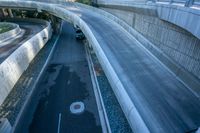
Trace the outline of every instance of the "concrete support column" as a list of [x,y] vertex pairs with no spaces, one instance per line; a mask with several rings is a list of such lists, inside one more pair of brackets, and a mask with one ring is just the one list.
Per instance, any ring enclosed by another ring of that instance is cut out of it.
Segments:
[[13,14],[11,9],[8,9],[9,16],[12,18],[13,18]]
[[3,15],[4,17],[8,16],[8,13],[5,8],[2,9]]
[[0,9],[0,22],[2,17],[3,19],[4,16],[3,11],[4,10]]

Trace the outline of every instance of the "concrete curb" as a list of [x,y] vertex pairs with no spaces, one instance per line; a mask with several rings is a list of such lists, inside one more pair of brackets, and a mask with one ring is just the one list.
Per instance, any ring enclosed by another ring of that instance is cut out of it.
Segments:
[[[20,35],[21,30],[18,24],[11,23],[5,22],[2,23],[7,24],[12,25],[12,26],[14,29],[8,31],[0,34],[0,43],[4,42],[18,35],[19,33]],[[1,48],[1,43],[0,46]]]
[[40,72],[37,78],[32,87],[31,92],[30,91],[27,97],[27,99],[20,110],[20,111],[14,124],[12,128],[12,133],[14,133],[15,129],[16,129],[17,125],[18,124],[21,117],[28,104],[33,93],[37,85],[37,84],[41,78],[44,72],[45,71],[48,64],[51,58],[52,57],[55,50],[56,45],[60,37],[60,33],[62,32],[60,32],[54,43],[54,44],[51,50],[49,55],[48,55],[47,59]]
[[101,94],[99,86],[95,72],[93,63],[91,57],[90,52],[89,54],[88,46],[86,46],[88,44],[85,44],[85,47],[87,61],[89,66],[90,74],[93,86],[94,90],[93,88],[95,96],[98,108],[99,115],[103,131],[103,133],[112,133],[109,122],[105,108],[103,100]]

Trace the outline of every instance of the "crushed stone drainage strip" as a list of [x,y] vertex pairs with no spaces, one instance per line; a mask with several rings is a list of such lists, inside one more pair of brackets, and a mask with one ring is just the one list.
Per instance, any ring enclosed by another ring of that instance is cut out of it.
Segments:
[[84,103],[82,102],[73,102],[70,106],[70,112],[73,114],[80,114],[84,112],[85,108]]

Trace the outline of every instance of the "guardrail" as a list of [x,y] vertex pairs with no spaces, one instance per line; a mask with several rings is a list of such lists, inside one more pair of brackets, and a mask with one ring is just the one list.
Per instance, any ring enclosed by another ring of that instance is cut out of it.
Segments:
[[112,3],[119,4],[126,4],[131,5],[149,2],[156,3],[158,2],[159,3],[171,4],[175,4],[187,7],[195,6],[199,7],[197,6],[200,6],[200,0],[122,0],[124,1],[116,0],[112,0],[108,1],[102,0],[97,0],[97,2],[95,3],[100,4],[114,4]]
[[157,2],[163,2],[167,4],[181,4],[179,5],[187,7],[196,6],[200,6],[200,0],[148,0],[156,3]]

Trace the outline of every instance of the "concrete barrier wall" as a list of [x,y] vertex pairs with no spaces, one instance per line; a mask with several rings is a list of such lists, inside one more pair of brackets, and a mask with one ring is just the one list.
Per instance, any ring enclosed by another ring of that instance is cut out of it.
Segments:
[[[8,24],[12,26],[13,28],[13,29],[6,32],[0,34],[0,43],[1,43],[12,38],[18,35],[21,31],[20,27],[19,26],[19,25],[13,23],[9,23],[7,22],[5,23],[0,23],[3,24]],[[0,45],[1,47],[1,44]]]
[[30,63],[40,50],[46,43],[51,36],[51,26],[48,22],[47,24],[47,27],[45,28],[30,39],[25,42],[17,49],[6,59],[0,64],[0,95],[0,105],[1,105],[14,86],[24,71],[26,70]]

